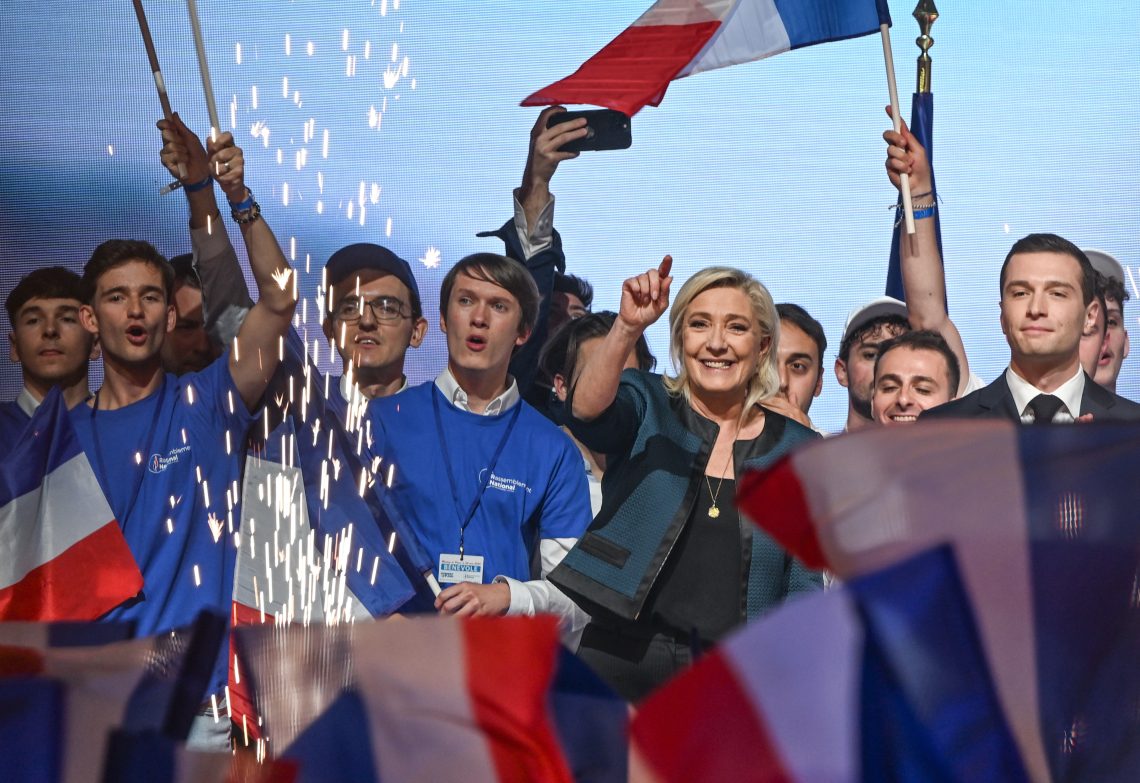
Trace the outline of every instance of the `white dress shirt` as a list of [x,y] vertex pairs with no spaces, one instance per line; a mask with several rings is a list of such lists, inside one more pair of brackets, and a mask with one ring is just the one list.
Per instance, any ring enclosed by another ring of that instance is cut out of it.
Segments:
[[[344,373],[340,378],[339,384],[340,388],[340,392],[343,399],[350,402],[354,399],[353,396],[354,392],[359,393],[358,387],[350,381],[348,373]],[[409,387],[409,382],[405,376],[402,385],[392,394],[398,394],[404,391]]]
[[1062,406],[1054,416],[1052,422],[1057,423],[1070,423],[1075,421],[1079,415],[1085,383],[1085,374],[1079,366],[1074,376],[1065,382],[1053,392],[1044,392],[1019,376],[1010,365],[1006,372],[1006,381],[1012,394],[1017,411],[1023,423],[1033,423],[1035,419],[1033,411],[1029,407],[1030,402],[1040,394],[1051,394],[1061,400]]
[[514,194],[514,225],[520,240],[524,255],[524,260],[528,260],[538,253],[550,247],[553,241],[553,224],[554,196],[552,195],[539,214],[535,226],[528,226],[524,209],[518,199],[519,189],[515,189]]
[[30,417],[34,415],[43,400],[38,399],[25,385],[16,399],[17,406]]
[[[444,396],[448,400],[456,407],[467,412],[471,412],[468,394],[459,385],[449,368],[445,368],[435,380],[436,386]],[[505,391],[488,402],[481,415],[497,415],[508,410],[521,400],[520,394],[516,383],[513,377],[507,376],[509,383]]]

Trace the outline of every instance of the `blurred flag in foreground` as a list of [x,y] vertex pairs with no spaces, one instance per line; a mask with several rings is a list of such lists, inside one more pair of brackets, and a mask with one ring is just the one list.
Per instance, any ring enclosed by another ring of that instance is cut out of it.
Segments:
[[831,591],[796,600],[745,628],[640,705],[632,730],[636,766],[634,779],[641,782],[784,781],[791,783],[878,781],[1026,781],[1014,743],[1002,717],[950,551],[942,546]]
[[68,413],[58,389],[52,389],[27,426],[24,437],[0,462],[0,539],[3,543],[3,555],[0,559],[0,620],[93,620],[139,592],[143,584],[142,576],[70,423]]
[[[127,626],[76,625],[69,628],[31,623],[0,623],[0,715],[4,722],[0,737],[0,757],[6,761],[0,779],[76,783],[99,779],[113,732],[152,732],[176,740],[184,740],[206,691],[217,651],[225,632],[225,619],[204,613],[193,626],[154,637],[104,643],[129,631]],[[26,704],[26,711],[10,712],[14,705]]]
[[743,511],[809,566],[831,568],[841,579],[852,579],[898,561],[932,545],[948,542],[954,551],[997,693],[1032,780],[1140,781],[1140,670],[1135,665],[1140,644],[1140,481],[1140,425],[1114,423],[1025,427],[997,419],[928,422],[905,428],[880,428],[812,444],[743,481],[738,502]]
[[658,0],[631,25],[571,75],[527,97],[521,105],[590,104],[610,108],[631,116],[647,105],[659,105],[670,82],[674,79],[727,66],[749,62],[802,47],[870,34],[891,23],[887,0]]
[[[270,743],[278,756],[298,763],[302,783],[337,780],[443,780],[569,783],[573,775],[550,707],[558,664],[557,620],[553,617],[455,618],[426,617],[334,626],[286,627],[259,626],[237,629],[236,635]],[[614,744],[625,745],[622,717],[626,708],[619,700],[600,698],[594,702],[600,710],[596,724],[617,728],[606,733]],[[596,758],[620,758],[624,768],[624,753],[599,744],[593,749]],[[618,780],[594,770],[590,781]],[[576,715],[579,722],[595,719],[581,709]]]

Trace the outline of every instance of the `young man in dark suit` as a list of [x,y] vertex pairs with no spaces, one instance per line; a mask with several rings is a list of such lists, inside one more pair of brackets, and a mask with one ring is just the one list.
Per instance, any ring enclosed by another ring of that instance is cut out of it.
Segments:
[[1001,303],[1001,326],[1011,350],[1010,366],[993,384],[924,413],[923,418],[954,417],[976,418],[991,417],[1015,419],[1024,423],[1117,420],[1140,420],[1140,405],[1120,397],[1096,384],[1081,368],[1078,355],[1081,336],[1099,316],[1099,305],[1094,298],[1094,271],[1086,254],[1070,242],[1054,234],[1032,234],[1016,242],[1007,256],[1000,271]]

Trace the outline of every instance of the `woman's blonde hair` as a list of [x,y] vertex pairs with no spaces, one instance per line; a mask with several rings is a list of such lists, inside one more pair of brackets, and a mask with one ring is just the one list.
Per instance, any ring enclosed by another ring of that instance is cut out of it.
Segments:
[[751,303],[752,315],[762,339],[768,338],[767,348],[758,361],[755,374],[748,383],[744,408],[746,412],[751,410],[753,405],[776,394],[780,386],[776,348],[779,337],[779,320],[773,300],[765,286],[748,273],[731,267],[709,267],[698,272],[687,280],[674,299],[670,312],[670,352],[677,376],[665,375],[664,380],[667,389],[671,394],[680,395],[690,401],[689,380],[683,359],[683,333],[686,312],[694,299],[705,291],[716,288],[733,288],[743,292]]

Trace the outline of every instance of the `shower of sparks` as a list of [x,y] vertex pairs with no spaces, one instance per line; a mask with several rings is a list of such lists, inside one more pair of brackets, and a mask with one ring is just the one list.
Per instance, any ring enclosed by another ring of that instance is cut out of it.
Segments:
[[419,259],[425,268],[432,269],[439,268],[441,261],[441,252],[433,246],[429,246],[426,251],[423,258]]
[[211,531],[215,544],[220,540],[222,532],[225,526],[224,520],[220,520],[213,514],[209,514],[207,521]]
[[288,267],[281,269],[277,269],[272,273],[272,277],[275,282],[282,291],[286,289],[293,274],[293,270]]

